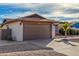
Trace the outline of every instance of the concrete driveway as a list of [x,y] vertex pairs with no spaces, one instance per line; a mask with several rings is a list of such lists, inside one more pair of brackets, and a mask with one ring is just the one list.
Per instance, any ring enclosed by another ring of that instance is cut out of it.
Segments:
[[26,44],[23,46],[27,46],[29,48],[31,44],[32,46],[30,47],[34,47],[35,49],[35,47],[39,48],[43,48],[39,45],[35,45],[37,44],[32,43],[29,41],[30,42],[26,41],[10,41],[4,40],[0,40],[0,48],[2,46],[6,46],[17,45]]
[[56,42],[55,40],[49,39],[41,39],[37,40],[28,40],[33,43],[34,43],[43,47],[49,47],[54,49],[54,51],[65,54],[71,56],[79,56],[79,43],[73,42]]
[[[43,46],[39,45],[41,41],[40,41],[38,45],[35,41],[29,40],[31,41],[25,41],[21,42],[11,41],[0,40],[0,56],[66,56],[63,54],[59,53],[55,51],[51,48],[52,49],[45,47],[47,46]],[[44,42],[43,40],[42,44]]]
[[[23,42],[11,41],[4,40],[0,40],[0,46],[11,45],[20,44],[25,43]],[[27,43],[27,42],[26,41],[26,43]]]
[[[43,50],[47,48],[44,48],[40,46],[27,41],[21,42],[12,41],[0,40],[0,53],[7,53],[16,52],[21,51],[19,52],[24,51],[29,51],[27,50],[31,51],[36,50],[41,50],[39,49]],[[49,49],[47,49],[47,50],[48,50]]]
[[27,41],[39,46],[45,47],[49,46],[47,45],[49,44],[54,41],[51,39],[33,39],[31,40],[25,40]]

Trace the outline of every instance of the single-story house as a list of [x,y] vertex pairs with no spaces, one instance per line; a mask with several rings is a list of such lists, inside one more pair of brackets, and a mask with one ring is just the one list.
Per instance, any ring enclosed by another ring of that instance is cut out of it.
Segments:
[[[32,14],[24,17],[20,17],[16,19],[6,19],[4,20],[1,28],[2,28],[1,31],[2,32],[1,37],[3,37],[9,34],[6,33],[11,33],[8,35],[11,35],[13,40],[19,41],[23,41],[29,39],[29,40],[32,39],[50,39],[55,37],[55,25],[53,25],[57,23],[57,21],[51,20],[49,20],[37,14]],[[4,31],[2,30],[4,29],[8,30],[9,28],[11,31],[12,32]]]

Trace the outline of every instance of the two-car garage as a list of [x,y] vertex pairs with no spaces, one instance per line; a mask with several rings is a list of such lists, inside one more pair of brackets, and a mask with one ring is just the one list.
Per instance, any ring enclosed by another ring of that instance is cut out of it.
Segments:
[[29,39],[46,39],[51,38],[51,25],[49,24],[30,24],[24,23],[23,28],[23,38],[24,40]]

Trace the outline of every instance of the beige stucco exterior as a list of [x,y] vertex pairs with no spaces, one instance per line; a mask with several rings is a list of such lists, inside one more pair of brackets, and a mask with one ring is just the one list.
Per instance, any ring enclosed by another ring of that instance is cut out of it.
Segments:
[[15,22],[10,24],[9,23],[9,27],[12,31],[12,36],[13,40],[19,41],[23,41],[23,24],[20,25],[20,22]]
[[55,31],[55,27],[52,23],[52,38],[54,38],[56,33]]

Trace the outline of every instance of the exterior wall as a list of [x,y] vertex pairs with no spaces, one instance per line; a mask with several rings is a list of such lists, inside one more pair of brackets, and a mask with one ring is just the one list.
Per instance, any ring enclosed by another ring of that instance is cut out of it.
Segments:
[[52,23],[52,38],[54,38],[56,34],[55,29],[55,27]]
[[59,30],[58,26],[55,26],[55,31],[56,35],[59,35]]
[[8,25],[9,27],[12,31],[12,36],[13,40],[19,41],[23,41],[23,24],[20,24],[20,22],[13,22],[15,23],[11,23]]

